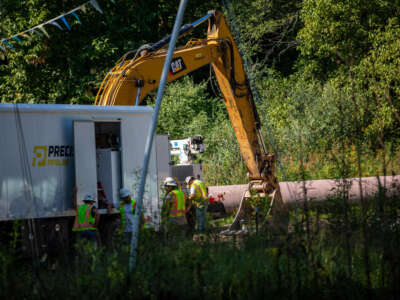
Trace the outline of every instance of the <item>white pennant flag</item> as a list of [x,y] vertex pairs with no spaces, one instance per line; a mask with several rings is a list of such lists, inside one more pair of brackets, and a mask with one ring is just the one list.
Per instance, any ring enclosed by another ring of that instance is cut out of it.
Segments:
[[61,30],[62,30],[64,29],[60,26],[62,25],[60,25],[55,21],[53,21],[48,24],[50,24],[54,26],[55,26]]
[[32,35],[35,34],[40,35],[38,36],[43,36],[43,34],[38,31],[34,28],[29,31]]
[[92,6],[102,14],[103,14],[103,12],[100,7],[96,0],[91,0],[90,2]]

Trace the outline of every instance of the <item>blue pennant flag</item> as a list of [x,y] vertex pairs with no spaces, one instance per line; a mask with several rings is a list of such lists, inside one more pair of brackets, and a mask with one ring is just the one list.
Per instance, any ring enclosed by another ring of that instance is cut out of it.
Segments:
[[71,30],[70,26],[67,21],[65,17],[66,16],[61,16],[61,19],[65,25],[68,29],[69,30]]
[[102,14],[103,14],[103,12],[100,7],[96,0],[91,0],[90,2],[93,7]]
[[62,25],[60,25],[55,21],[53,21],[48,24],[50,24],[54,26],[55,26],[61,30],[62,30],[64,29],[60,26]]
[[9,47],[9,48],[14,50],[14,48],[6,39],[1,41]]
[[78,15],[76,14],[78,13],[72,12],[71,13],[76,19],[79,23],[80,24],[82,24],[80,19]]
[[13,36],[12,38],[16,40],[18,43],[22,45],[23,44],[21,40],[18,36]]

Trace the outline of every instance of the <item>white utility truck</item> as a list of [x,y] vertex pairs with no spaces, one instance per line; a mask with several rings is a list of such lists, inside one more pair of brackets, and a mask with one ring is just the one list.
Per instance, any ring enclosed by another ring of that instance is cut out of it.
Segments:
[[[87,192],[95,196],[96,204],[104,215],[107,202],[117,207],[119,202],[118,191],[122,186],[131,190],[134,198],[139,180],[145,145],[153,111],[151,107],[141,106],[114,106],[110,107],[87,105],[9,104],[0,104],[0,124],[2,137],[0,143],[0,225],[15,220],[36,220],[35,231],[38,236],[32,236],[32,232],[27,233],[30,239],[40,239],[39,245],[45,245],[47,236],[54,230],[66,243],[69,237],[75,212],[72,203],[74,185],[78,187],[78,205]],[[160,221],[160,184],[165,176],[169,176],[169,145],[167,136],[157,136],[154,145],[150,162],[144,201],[144,214],[151,219],[150,226],[157,227]],[[107,214],[101,222],[106,232],[114,229],[106,224],[114,219]]]
[[193,176],[198,179],[203,179],[202,168],[201,162],[195,162],[196,156],[198,154],[205,153],[205,146],[203,142],[203,136],[198,135],[184,139],[176,140],[170,140],[170,152],[171,156],[177,157],[177,164],[171,166],[171,176],[175,178],[182,184],[187,176]]

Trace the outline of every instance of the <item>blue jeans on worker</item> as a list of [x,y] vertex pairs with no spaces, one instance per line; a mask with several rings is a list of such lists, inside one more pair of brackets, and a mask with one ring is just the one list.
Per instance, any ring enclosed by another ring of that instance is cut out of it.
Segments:
[[123,232],[122,237],[122,244],[125,246],[130,246],[131,241],[132,237],[132,232]]
[[200,232],[204,231],[205,230],[206,216],[206,207],[202,208],[196,208],[196,212],[197,226],[197,231]]
[[94,230],[84,230],[79,232],[79,238],[87,240],[91,242],[96,242],[96,231]]

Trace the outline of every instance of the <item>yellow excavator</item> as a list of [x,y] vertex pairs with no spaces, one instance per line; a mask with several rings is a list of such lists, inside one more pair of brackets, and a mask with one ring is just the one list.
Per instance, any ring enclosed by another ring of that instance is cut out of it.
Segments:
[[[207,15],[193,23],[182,26],[179,32],[179,37],[184,36],[202,23],[208,20],[207,39],[192,39],[184,46],[174,51],[167,81],[171,82],[206,65],[211,64],[215,73],[240,149],[243,160],[248,168],[249,186],[247,192],[243,195],[239,210],[231,227],[232,230],[238,229],[240,221],[245,213],[246,200],[253,196],[271,198],[271,206],[274,216],[279,215],[284,207],[277,179],[274,174],[276,155],[267,153],[260,129],[261,124],[252,95],[239,51],[226,21],[221,12],[217,11],[209,11]],[[170,35],[155,44],[143,46],[137,50],[126,53],[110,71],[103,81],[96,97],[95,105],[137,105],[152,91],[158,87],[167,51],[164,47],[170,42]],[[129,55],[135,54],[133,58],[128,59]]]

